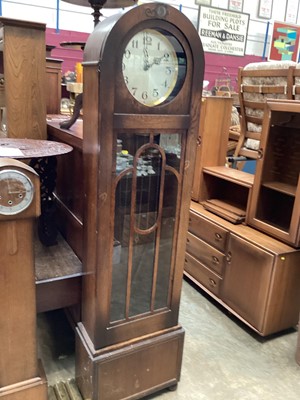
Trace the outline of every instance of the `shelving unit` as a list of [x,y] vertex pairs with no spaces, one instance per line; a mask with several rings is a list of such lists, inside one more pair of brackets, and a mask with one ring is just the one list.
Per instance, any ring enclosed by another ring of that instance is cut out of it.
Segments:
[[253,192],[253,196],[251,202],[248,223],[266,233],[278,238],[293,246],[300,247],[300,234],[299,229],[300,207],[299,203],[300,197],[300,182],[299,178],[300,166],[300,102],[294,101],[268,101],[265,108],[265,114],[261,142],[261,152],[262,156],[257,162],[257,170],[254,183]]
[[202,190],[207,194],[200,203],[207,209],[210,210],[234,223],[239,223],[244,221],[248,209],[250,196],[253,183],[253,175],[237,170],[223,166],[217,166],[213,167],[203,167],[203,184],[205,189]]

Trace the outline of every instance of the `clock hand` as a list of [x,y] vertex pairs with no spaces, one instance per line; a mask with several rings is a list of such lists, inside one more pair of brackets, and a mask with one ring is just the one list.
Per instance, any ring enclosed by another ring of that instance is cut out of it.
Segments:
[[144,70],[146,71],[152,67],[154,65],[160,65],[160,64],[162,60],[165,56],[164,54],[163,56],[159,57],[155,57],[153,58],[153,62],[151,63],[149,63],[148,59],[146,60],[144,60]]
[[149,62],[149,56],[148,52],[146,48],[145,47],[143,51],[144,55],[144,68],[143,66],[144,71],[147,71],[150,67],[151,66]]

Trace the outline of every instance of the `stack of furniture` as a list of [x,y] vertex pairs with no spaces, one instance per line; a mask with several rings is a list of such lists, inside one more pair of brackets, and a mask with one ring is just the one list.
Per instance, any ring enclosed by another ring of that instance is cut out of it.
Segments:
[[[296,326],[299,318],[300,298],[300,222],[300,186],[299,181],[300,159],[300,102],[286,99],[288,93],[293,93],[293,79],[295,68],[284,68],[289,83],[286,88],[276,88],[282,98],[265,98],[260,102],[252,100],[251,109],[257,107],[261,125],[260,132],[250,134],[249,123],[258,123],[258,117],[246,115],[250,107],[250,100],[244,100],[244,94],[257,91],[264,93],[274,91],[268,81],[265,88],[262,83],[241,88],[240,99],[242,113],[241,134],[259,142],[257,150],[247,149],[244,144],[245,155],[253,153],[257,163],[255,175],[225,166],[225,151],[224,139],[228,139],[228,123],[224,121],[223,136],[218,149],[211,149],[207,143],[207,138],[213,130],[213,124],[203,130],[200,123],[199,135],[201,144],[198,149],[197,162],[198,169],[194,177],[194,188],[200,184],[199,190],[194,192],[190,210],[190,223],[186,250],[185,275],[237,317],[259,334],[265,336]],[[201,118],[207,120],[215,118],[215,112],[204,107]],[[209,152],[215,157],[215,153],[222,154],[221,159],[213,165],[205,160],[211,160]],[[269,78],[275,72],[264,69],[262,75]],[[246,71],[240,71],[240,76],[246,75]],[[255,76],[260,76],[258,71],[252,72]]]

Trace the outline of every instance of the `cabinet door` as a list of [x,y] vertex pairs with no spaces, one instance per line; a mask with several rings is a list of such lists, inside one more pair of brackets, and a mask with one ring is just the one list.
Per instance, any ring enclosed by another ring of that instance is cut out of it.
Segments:
[[300,247],[300,241],[299,223],[300,215],[300,159],[299,155],[300,149],[300,102],[293,102],[291,103],[276,103],[268,102],[266,107],[261,140],[261,158],[257,162],[257,166],[248,222],[255,227],[295,247]]
[[224,273],[224,277],[221,296],[222,300],[258,331],[262,331],[265,315],[274,261],[274,255],[263,250],[235,235],[231,234],[229,238],[227,260]]

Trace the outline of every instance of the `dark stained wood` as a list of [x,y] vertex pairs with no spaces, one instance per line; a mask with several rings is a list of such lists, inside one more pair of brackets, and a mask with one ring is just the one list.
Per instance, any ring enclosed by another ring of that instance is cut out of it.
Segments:
[[[76,351],[76,379],[80,389],[86,398],[101,398],[109,400],[139,398],[166,387],[176,387],[180,374],[183,343],[183,330],[178,324],[178,317],[185,252],[185,237],[187,233],[190,198],[198,133],[204,66],[203,48],[197,32],[184,15],[171,6],[154,3],[139,6],[122,15],[115,15],[98,24],[85,45],[83,68],[83,174],[84,178],[83,259],[82,323],[78,324]],[[178,39],[187,58],[186,76],[180,91],[171,101],[154,107],[147,107],[135,101],[126,87],[121,67],[125,44],[136,31],[147,27],[167,30]],[[151,184],[157,182],[156,202],[146,201],[150,209],[145,211],[146,218],[157,220],[151,225],[139,225],[134,222],[135,216],[143,218],[143,211],[135,210],[132,205],[120,202],[118,190],[124,180],[129,184],[132,204],[136,202],[140,181],[137,176],[137,161],[149,148],[159,153],[160,174],[145,177],[150,186],[148,193],[151,200]],[[147,308],[141,311],[138,295],[134,295],[133,283],[136,275],[145,276],[133,267],[134,234],[147,243],[151,234],[155,235],[156,242],[150,237],[150,243],[155,247],[150,258],[145,255],[151,275],[147,281],[151,286]],[[113,283],[113,275],[119,263],[121,277],[123,266],[127,272],[126,280],[121,287],[125,294],[121,302],[124,316],[119,318],[113,314],[113,296],[120,293]],[[133,156],[132,177],[126,175],[126,170],[116,174],[116,156],[117,138],[122,138],[124,148]],[[176,133],[180,139],[180,156],[171,159],[158,140],[159,134],[163,138]],[[118,249],[128,249],[128,263],[114,261]],[[155,295],[160,289],[165,296],[162,307],[155,304]],[[160,268],[167,273],[161,289],[156,280]],[[170,248],[168,256],[162,248],[164,237]],[[170,229],[162,223],[162,217],[171,219]],[[138,377],[139,385],[132,384],[134,374]],[[137,306],[137,310],[131,310],[131,299]],[[150,366],[159,363],[159,370]]]
[[[130,6],[134,5],[137,1],[135,0],[102,0],[103,8],[121,8]],[[89,1],[90,0],[63,0],[66,2],[77,5],[84,6],[89,6],[90,8],[91,4],[89,3],[93,3],[93,0]],[[97,3],[101,3],[98,1],[94,2]]]
[[[168,387],[175,387],[180,378],[180,368],[182,360],[182,355],[184,335],[184,330],[178,326],[171,329],[158,332],[154,335],[148,335],[137,340],[126,342],[121,348],[117,346],[107,348],[102,351],[97,352],[94,359],[89,358],[83,346],[85,339],[81,338],[85,333],[81,323],[77,328],[76,361],[77,371],[83,371],[76,379],[84,398],[97,398],[105,400],[114,400],[136,398],[141,398]],[[95,376],[95,370],[96,372],[95,384],[87,377]],[[159,368],[152,367],[159,364]]]
[[61,87],[61,75],[62,75],[61,71],[62,65],[63,60],[59,59],[50,58],[46,58],[46,110],[47,114],[60,114],[61,92],[62,92]]
[[45,51],[46,47],[45,40],[45,24],[34,23],[5,18],[1,17],[0,24],[3,28],[1,32],[3,59],[3,64],[0,68],[4,70],[5,92],[5,103],[7,110],[7,121],[8,137],[17,138],[46,139],[46,99],[45,95],[46,77],[45,73],[46,69]]
[[[125,85],[121,69],[117,67],[122,64],[121,32],[129,32],[131,27],[135,26],[137,20],[146,22],[138,28],[148,25],[146,14],[155,15],[157,6],[153,4],[136,8],[126,13],[126,18],[118,20],[118,29],[112,29],[119,16],[115,16],[106,21],[106,31],[111,29],[110,34],[103,37],[101,47],[99,43],[99,34],[101,38],[101,25],[100,23],[85,45],[84,66],[84,89],[83,93],[84,115],[84,129],[83,140],[85,193],[88,206],[85,210],[85,227],[84,248],[86,252],[84,259],[84,265],[96,273],[96,280],[92,273],[86,276],[83,291],[84,300],[83,321],[96,349],[117,340],[127,340],[133,335],[141,335],[172,325],[177,322],[184,254],[184,247],[180,240],[177,245],[176,264],[172,286],[173,293],[169,311],[154,314],[142,320],[137,318],[133,323],[119,324],[108,329],[109,324],[111,268],[112,251],[111,247],[113,236],[111,219],[114,206],[114,185],[112,171],[114,167],[116,133],[112,130],[118,126],[123,130],[122,124],[133,133],[143,132],[145,128],[144,120],[149,131],[157,130],[169,132],[187,132],[187,138],[183,145],[186,149],[184,161],[186,169],[180,171],[179,186],[178,219],[180,223],[175,234],[181,237],[187,229],[189,203],[195,153],[195,143],[198,132],[202,81],[200,76],[203,69],[201,44],[196,33],[178,11],[167,6],[167,18],[156,18],[155,27],[167,29],[179,39],[187,56],[187,75],[181,91],[170,103],[152,108],[146,107],[133,101]],[[92,297],[90,293],[101,293],[101,301]],[[98,57],[105,61],[101,65],[99,74]],[[119,52],[112,52],[110,48],[120,48]],[[192,55],[191,49],[198,55],[195,59]],[[105,53],[99,56],[99,50]],[[174,18],[172,25],[168,22]],[[185,129],[189,120],[189,128]]]
[[43,312],[60,308],[69,307],[76,304],[80,304],[81,296],[81,287],[82,265],[81,263],[65,240],[59,235],[57,244],[49,247],[43,246],[39,240],[35,239],[35,275],[36,285],[37,307],[37,312]]
[[57,142],[68,144],[72,146],[73,151],[57,159],[57,175],[55,193],[57,212],[57,224],[62,234],[77,256],[82,260],[83,252],[83,212],[84,208],[83,183],[83,164],[82,147],[83,143],[82,138],[82,120],[79,119],[69,130],[62,129],[59,124],[62,120],[62,116],[49,115],[47,124],[48,138]]
[[[5,152],[6,150],[12,152],[9,156],[15,159],[26,159],[47,157],[56,156],[68,153],[72,151],[72,147],[64,143],[60,143],[52,141],[31,139],[0,138],[0,157],[7,156]],[[2,155],[1,150],[4,150]],[[21,154],[20,153],[16,150],[20,150]],[[14,153],[15,148],[16,152]]]
[[32,202],[26,210],[14,216],[0,215],[0,233],[1,237],[0,248],[0,321],[1,330],[0,341],[0,397],[10,400],[47,400],[47,394],[46,381],[42,367],[37,358],[36,325],[36,306],[34,276],[33,230],[34,220],[40,213],[39,179],[35,172],[28,166],[16,160],[8,159],[0,159],[1,169],[12,168],[21,171],[29,177],[33,183],[35,191],[35,195]]

